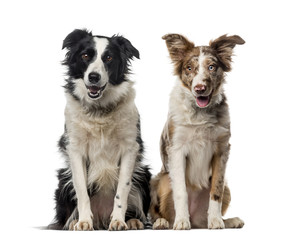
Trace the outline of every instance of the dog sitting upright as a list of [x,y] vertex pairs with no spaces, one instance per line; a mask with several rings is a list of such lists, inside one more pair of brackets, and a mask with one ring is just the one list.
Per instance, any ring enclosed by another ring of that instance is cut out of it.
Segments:
[[219,229],[228,228],[241,228],[245,223],[239,218],[223,220],[222,217],[227,209],[230,202],[230,192],[225,182],[225,171],[229,153],[230,123],[228,107],[223,89],[223,85],[225,81],[225,72],[231,71],[231,61],[232,51],[236,44],[242,44],[246,43],[241,37],[224,35],[213,41],[207,46],[197,47],[183,36],[176,34],[168,34],[163,37],[166,42],[175,70],[175,75],[179,78],[171,94],[168,118],[161,137],[160,148],[163,165],[161,172],[151,181],[151,203],[150,210],[154,229],[161,229],[172,228],[178,230],[197,228]]
[[93,36],[91,32],[84,30],[74,30],[63,40],[63,48],[68,50],[63,64],[68,67],[68,76],[65,87],[67,102],[65,112],[65,131],[59,142],[59,147],[66,160],[66,167],[58,171],[59,186],[55,193],[56,207],[55,223],[50,225],[50,228],[77,230],[108,229],[112,230],[143,229],[150,203],[150,190],[149,186],[150,176],[149,168],[142,163],[143,145],[140,132],[140,118],[134,102],[135,94],[132,82],[128,79],[130,60],[134,57],[139,58],[139,52],[128,40],[121,36],[106,37],[102,36]]

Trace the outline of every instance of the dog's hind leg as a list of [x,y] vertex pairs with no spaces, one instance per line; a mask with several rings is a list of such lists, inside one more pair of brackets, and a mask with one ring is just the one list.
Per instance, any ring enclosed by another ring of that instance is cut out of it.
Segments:
[[222,203],[221,213],[223,217],[224,216],[228,208],[231,201],[231,195],[229,187],[226,184],[225,182],[224,189]]
[[225,228],[242,228],[244,225],[244,221],[237,217],[233,218],[225,219],[223,219],[225,226]]
[[151,191],[151,203],[149,211],[152,219],[153,229],[158,230],[167,229],[172,228],[175,217],[174,205],[172,195],[172,191],[169,177],[167,173],[160,172],[156,177],[152,179],[150,183]]
[[73,212],[69,218],[66,222],[66,223],[63,229],[66,230],[74,230],[76,223],[77,225],[78,220],[79,216],[78,218],[78,212],[76,207]]
[[132,177],[132,184],[128,199],[128,208],[126,212],[125,219],[127,225],[129,230],[140,230],[146,228],[150,228],[151,224],[147,217],[148,212],[150,204],[150,187],[149,183],[151,178],[151,174],[148,166],[141,165],[136,167]]
[[143,230],[144,228],[144,224],[138,219],[131,219],[126,222],[126,223],[128,227],[129,230]]
[[76,207],[76,201],[74,197],[75,195],[75,190],[74,192],[71,176],[71,171],[67,168],[63,168],[58,170],[58,181],[59,179],[58,187],[55,192],[56,210],[56,214],[55,218],[54,223],[49,225],[48,228],[51,229],[67,229],[67,223],[75,211]]
[[[223,219],[225,226],[225,228],[242,228],[244,225],[244,221],[237,217],[233,218],[225,219]],[[222,204],[222,216],[224,215],[230,203],[231,199],[231,197],[230,190],[227,185],[225,185],[224,190]]]

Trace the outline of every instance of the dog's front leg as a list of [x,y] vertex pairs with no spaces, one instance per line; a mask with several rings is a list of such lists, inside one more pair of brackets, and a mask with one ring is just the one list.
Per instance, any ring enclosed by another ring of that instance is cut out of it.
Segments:
[[188,197],[186,187],[185,177],[186,165],[186,159],[180,148],[179,150],[172,150],[169,159],[169,175],[171,179],[171,184],[173,195],[174,204],[175,212],[175,219],[173,229],[178,230],[187,230],[191,229],[189,217],[188,202]]
[[82,158],[81,154],[77,153],[76,151],[70,150],[69,155],[71,163],[72,177],[73,185],[76,193],[77,199],[77,206],[79,215],[79,219],[75,226],[74,225],[74,230],[93,230],[93,223],[92,219],[93,215],[91,211],[90,202],[90,201],[87,190],[87,174],[86,165],[83,158]]
[[114,204],[113,211],[111,215],[111,221],[109,226],[109,230],[126,230],[129,228],[125,222],[125,213],[126,215],[128,196],[131,188],[132,182],[132,175],[134,170],[136,157],[137,156],[139,147],[137,143],[135,146],[126,150],[122,155],[121,158],[120,170],[118,183],[117,190],[114,200]]
[[223,221],[221,212],[224,188],[225,174],[226,164],[228,160],[230,146],[228,143],[228,145],[224,147],[222,152],[220,153],[222,154],[216,153],[214,155],[212,161],[212,176],[210,196],[208,212],[208,228],[211,229],[221,229],[225,228],[224,222]]

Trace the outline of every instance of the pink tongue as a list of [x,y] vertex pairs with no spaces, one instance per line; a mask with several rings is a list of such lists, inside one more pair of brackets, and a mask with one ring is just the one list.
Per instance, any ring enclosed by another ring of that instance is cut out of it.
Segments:
[[89,89],[92,94],[96,94],[100,88],[96,86],[91,86]]
[[199,107],[203,107],[202,108],[207,106],[209,102],[209,96],[205,97],[201,96],[199,97],[198,98],[197,96],[196,101]]

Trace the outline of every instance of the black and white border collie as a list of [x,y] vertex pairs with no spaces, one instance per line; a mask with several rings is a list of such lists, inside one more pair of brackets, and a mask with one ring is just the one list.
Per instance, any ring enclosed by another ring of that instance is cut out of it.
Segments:
[[66,81],[65,90],[67,103],[65,111],[65,131],[59,141],[59,147],[66,160],[66,167],[58,170],[59,186],[55,193],[56,205],[56,212],[55,223],[51,224],[49,228],[56,229],[82,230],[105,229],[114,230],[143,229],[145,222],[150,202],[149,183],[151,175],[147,166],[142,164],[143,144],[140,132],[140,121],[138,112],[134,102],[135,94],[132,83],[128,78],[130,61],[134,57],[139,58],[139,52],[128,40],[121,36],[106,37],[102,36],[95,36],[86,30],[74,30],[64,39],[63,48],[68,50],[63,64],[68,67],[68,77]]

